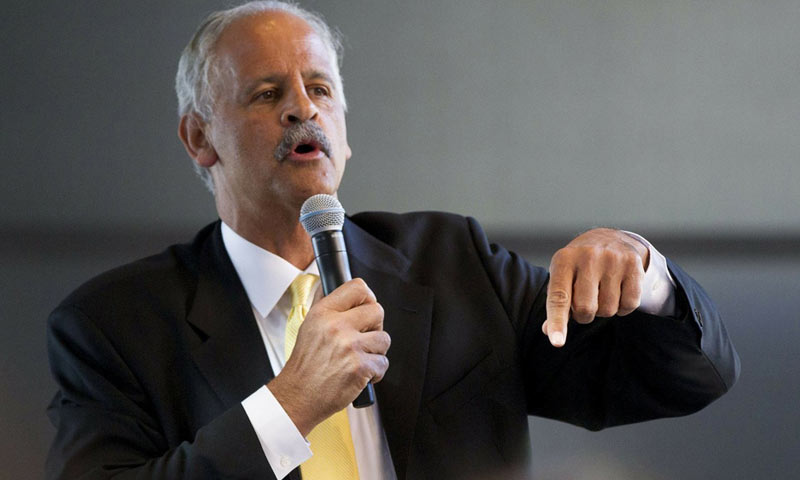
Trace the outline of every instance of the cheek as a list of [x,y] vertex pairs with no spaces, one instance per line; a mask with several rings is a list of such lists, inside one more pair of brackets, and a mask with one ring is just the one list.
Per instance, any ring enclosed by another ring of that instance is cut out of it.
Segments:
[[343,154],[345,160],[349,159],[352,153],[347,139],[346,125],[343,112],[336,120],[335,124],[336,138],[337,143],[339,148]]
[[267,159],[272,159],[275,148],[280,141],[280,137],[276,138],[267,129],[261,128],[243,128],[236,131],[233,138],[230,153],[236,156],[238,162],[243,164],[260,163]]
[[222,162],[229,161],[234,158],[238,157],[240,150],[240,145],[241,141],[239,133],[240,130],[228,122],[220,122],[223,124],[217,126],[212,139],[214,146],[218,153]]
[[226,124],[225,128],[231,137],[237,139],[237,142],[243,145],[247,143],[266,142],[271,140],[275,137],[280,135],[281,128],[279,124],[275,125],[275,121],[271,120],[265,113],[258,111],[252,111],[230,119]]

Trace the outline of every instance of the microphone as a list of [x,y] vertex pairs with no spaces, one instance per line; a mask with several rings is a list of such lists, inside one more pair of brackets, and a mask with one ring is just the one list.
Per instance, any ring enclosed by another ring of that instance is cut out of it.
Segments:
[[[328,294],[344,283],[352,279],[342,228],[345,217],[345,211],[338,200],[334,196],[323,194],[317,194],[308,198],[303,204],[300,211],[300,221],[303,227],[310,235],[321,280],[324,296]],[[375,401],[373,384],[369,383],[353,402],[354,407],[361,408],[373,405]]]

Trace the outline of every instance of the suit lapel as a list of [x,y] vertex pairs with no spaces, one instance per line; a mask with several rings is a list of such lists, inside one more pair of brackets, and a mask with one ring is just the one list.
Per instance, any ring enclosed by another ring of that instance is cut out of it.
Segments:
[[[348,219],[344,228],[353,277],[362,277],[375,293],[385,312],[384,329],[392,336],[392,345],[387,355],[391,365],[384,379],[375,386],[382,421],[398,478],[404,478],[420,407],[427,360],[433,301],[433,292],[428,288],[408,280],[407,273],[410,263],[401,253],[376,239]],[[274,377],[259,330],[253,316],[251,305],[224,247],[219,221],[205,240],[196,245],[197,288],[186,318],[197,333],[200,341],[192,348],[192,356],[197,366],[219,397],[225,409],[231,408]]]
[[409,265],[409,260],[399,252],[376,239],[347,219],[344,230],[353,277],[362,277],[374,292],[385,313],[384,328],[392,337],[392,344],[387,355],[390,366],[383,380],[375,386],[381,418],[398,478],[404,478],[420,406],[427,359],[433,301],[432,291],[426,287],[407,280],[406,275]]
[[264,345],[249,300],[224,247],[219,221],[208,238],[199,246],[197,271],[198,279],[196,292],[190,307],[187,319],[197,333],[201,341],[192,348],[192,356],[198,368],[205,377],[227,409],[240,402],[274,377]]

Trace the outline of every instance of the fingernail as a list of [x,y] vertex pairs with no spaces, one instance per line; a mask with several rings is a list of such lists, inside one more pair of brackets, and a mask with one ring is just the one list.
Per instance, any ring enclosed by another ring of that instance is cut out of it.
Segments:
[[552,345],[558,347],[563,346],[565,342],[565,337],[563,333],[558,331],[556,331],[549,334],[549,339]]

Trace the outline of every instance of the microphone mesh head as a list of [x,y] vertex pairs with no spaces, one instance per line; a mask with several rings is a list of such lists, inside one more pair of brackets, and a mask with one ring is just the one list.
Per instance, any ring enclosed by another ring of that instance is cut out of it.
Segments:
[[345,211],[338,200],[333,196],[325,194],[318,194],[308,198],[301,207],[300,216],[300,221],[305,230],[312,236],[320,232],[330,230],[341,230],[345,219]]

